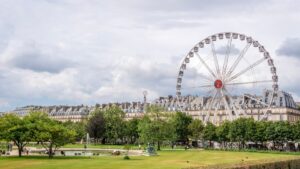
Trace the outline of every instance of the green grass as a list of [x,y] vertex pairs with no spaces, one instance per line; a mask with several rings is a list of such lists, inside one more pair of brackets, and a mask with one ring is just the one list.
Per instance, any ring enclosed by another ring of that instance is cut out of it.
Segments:
[[259,163],[269,161],[274,161],[294,158],[298,158],[300,156],[295,155],[249,152],[232,152],[228,151],[190,150],[186,151],[182,150],[176,150],[172,151],[160,151],[158,156],[147,157],[143,156],[130,157],[130,160],[123,160],[122,156],[114,157],[116,156],[96,157],[89,158],[79,157],[56,157],[50,160],[46,157],[24,157],[20,158],[16,157],[0,157],[0,169],[71,169],[113,169],[117,168],[128,169],[158,169],[162,168],[171,169],[193,167],[203,167],[212,165],[227,166],[238,164],[253,163]]

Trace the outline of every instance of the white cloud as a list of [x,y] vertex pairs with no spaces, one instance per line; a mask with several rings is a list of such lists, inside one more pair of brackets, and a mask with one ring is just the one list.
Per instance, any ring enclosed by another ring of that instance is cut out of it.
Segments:
[[289,37],[300,38],[299,8],[298,1],[283,2],[279,1],[255,1],[247,2],[234,0],[230,1],[163,1],[86,1],[82,0],[44,1],[22,0],[24,1],[0,1],[0,97],[7,102],[9,106],[0,106],[0,110],[8,109],[28,104],[78,104],[82,103],[91,104],[98,102],[136,100],[141,99],[143,90],[148,90],[150,97],[154,98],[160,95],[174,94],[177,69],[182,58],[197,42],[214,33],[226,31],[233,31],[247,34],[260,41],[269,51],[274,58],[279,72],[280,86],[285,90],[298,94],[300,90],[296,87],[299,67],[294,64],[299,62],[294,59],[276,56],[276,49]]

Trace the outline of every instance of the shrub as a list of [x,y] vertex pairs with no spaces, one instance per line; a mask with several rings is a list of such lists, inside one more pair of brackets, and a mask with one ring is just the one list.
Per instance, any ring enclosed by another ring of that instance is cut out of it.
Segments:
[[126,155],[122,158],[125,160],[130,160],[130,157],[127,155]]

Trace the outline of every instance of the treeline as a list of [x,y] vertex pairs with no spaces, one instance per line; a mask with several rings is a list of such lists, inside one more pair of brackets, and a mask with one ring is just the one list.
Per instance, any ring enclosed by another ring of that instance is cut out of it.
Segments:
[[173,114],[168,113],[164,113],[162,109],[156,106],[151,106],[147,108],[147,114],[140,119],[135,118],[127,121],[123,119],[124,113],[117,107],[106,110],[96,110],[93,116],[88,119],[87,126],[87,131],[91,137],[95,138],[95,142],[100,142],[103,144],[143,144],[152,143],[156,145],[159,151],[161,144],[167,144],[171,146],[178,144],[189,146],[199,146],[198,142],[204,147],[213,148],[216,144],[218,148],[225,149],[244,149],[248,148],[282,150],[296,150],[295,144],[300,140],[300,122],[292,123],[285,121],[278,121],[274,122],[270,121],[256,121],[251,118],[242,118],[232,121],[224,121],[221,125],[217,126],[211,123],[204,125],[202,121],[197,119],[192,119],[192,117],[181,112],[177,112]]
[[265,149],[270,148],[276,150],[285,150],[291,144],[290,148],[295,149],[295,145],[300,139],[300,122],[292,123],[281,121],[276,122],[264,121],[255,121],[251,118],[240,118],[231,122],[227,120],[217,127],[211,123],[204,124],[200,119],[192,119],[192,117],[181,112],[171,113],[164,113],[160,107],[154,106],[149,106],[145,115],[141,118],[135,118],[128,120],[125,119],[125,114],[119,107],[112,107],[108,109],[96,109],[87,119],[80,122],[60,122],[50,118],[46,114],[39,112],[33,112],[26,116],[21,118],[13,114],[7,114],[0,118],[0,140],[13,141],[18,148],[20,157],[23,149],[29,142],[37,142],[44,147],[51,157],[56,149],[68,143],[82,142],[86,142],[88,132],[92,143],[99,144],[146,144],[151,143],[156,146],[159,151],[162,144],[172,147],[175,145],[193,146],[198,147],[198,146],[216,148],[215,145],[219,148],[226,149],[243,149],[248,148]]

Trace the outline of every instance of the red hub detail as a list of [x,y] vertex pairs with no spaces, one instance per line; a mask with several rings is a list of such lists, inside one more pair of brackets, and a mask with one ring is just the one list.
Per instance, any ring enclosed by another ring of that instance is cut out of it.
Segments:
[[223,87],[223,84],[221,80],[217,79],[218,80],[215,80],[214,84],[215,88],[217,88],[218,89]]

